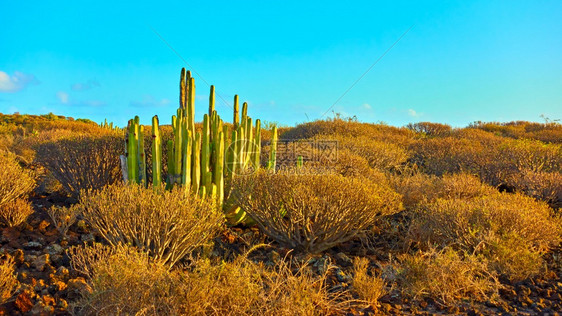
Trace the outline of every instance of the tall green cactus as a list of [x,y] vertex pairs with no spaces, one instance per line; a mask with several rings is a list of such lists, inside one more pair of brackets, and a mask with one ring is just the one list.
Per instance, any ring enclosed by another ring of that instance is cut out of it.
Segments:
[[[168,174],[165,188],[170,189],[176,185],[182,185],[186,192],[212,198],[229,213],[234,222],[245,220],[245,212],[231,202],[226,203],[224,187],[225,178],[231,180],[238,172],[244,172],[250,167],[259,168],[261,145],[261,120],[255,120],[255,133],[252,120],[248,115],[248,104],[244,102],[240,114],[238,94],[234,99],[233,128],[223,123],[215,108],[215,87],[210,86],[209,113],[204,115],[201,132],[195,132],[195,82],[189,71],[182,69],[180,77],[180,89],[179,106],[176,115],[172,116],[173,137],[166,143]],[[144,155],[143,128],[139,123],[139,117],[129,121],[126,136],[126,170],[129,183],[147,183],[146,168],[146,159]],[[152,118],[152,184],[154,188],[160,188],[162,181],[162,141],[160,133],[158,116]]]

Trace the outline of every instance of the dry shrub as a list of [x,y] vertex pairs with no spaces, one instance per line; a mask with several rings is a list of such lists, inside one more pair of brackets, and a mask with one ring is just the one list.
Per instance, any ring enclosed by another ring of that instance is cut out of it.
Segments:
[[538,266],[542,263],[540,256],[561,241],[561,231],[559,219],[552,217],[550,209],[547,204],[520,194],[494,193],[490,191],[487,195],[471,197],[464,197],[454,196],[448,199],[438,198],[433,202],[421,205],[415,215],[410,232],[410,241],[415,242],[428,243],[443,248],[448,246],[475,254],[481,254],[490,260],[491,264],[501,268],[497,271],[515,279],[521,278],[519,271],[534,273],[529,266]]
[[91,268],[90,288],[83,292],[83,297],[73,305],[74,312],[87,315],[93,314],[100,315],[130,314],[143,315],[149,314],[176,315],[312,315],[341,314],[352,303],[348,292],[331,292],[327,286],[327,275],[314,276],[307,267],[298,267],[295,272],[290,265],[283,261],[270,269],[247,260],[245,256],[240,256],[232,262],[213,263],[209,260],[195,260],[188,270],[168,270],[166,266],[142,253],[131,249],[123,248],[102,251],[103,256],[93,257],[91,253],[100,253],[100,249],[91,251],[85,247],[71,254],[71,259],[82,251],[89,251],[81,258],[92,258],[88,264]]
[[325,175],[308,175],[304,176],[285,174],[273,174],[265,172],[259,172],[249,177],[237,177],[234,182],[233,191],[239,205],[252,217],[263,232],[280,243],[299,250],[314,253],[323,251],[353,238],[363,230],[375,224],[381,216],[395,213],[401,210],[400,196],[386,186],[333,174]]
[[66,236],[68,229],[76,222],[77,218],[80,213],[80,208],[76,205],[69,207],[61,207],[53,206],[47,210],[48,214],[56,228],[62,236]]
[[99,189],[104,186],[116,183],[121,181],[121,169],[119,156],[123,151],[123,137],[114,134],[112,135],[103,134],[100,136],[96,135],[92,136],[80,135],[60,139],[50,142],[43,143],[37,146],[37,157],[38,162],[45,166],[62,185],[65,190],[74,196],[78,196],[81,190]]
[[368,259],[360,257],[355,257],[353,264],[353,274],[352,285],[354,290],[359,296],[359,298],[370,306],[374,308],[377,306],[378,299],[387,293],[384,280],[380,277],[369,275],[368,270],[369,263]]
[[528,195],[547,202],[553,209],[562,208],[562,172],[538,172],[529,170],[525,170],[520,173],[513,176],[510,182],[516,189]]
[[284,139],[308,139],[320,135],[338,135],[342,137],[357,137],[364,136],[374,140],[391,142],[395,144],[406,145],[413,140],[415,133],[407,128],[402,128],[381,124],[362,123],[354,121],[339,119],[330,119],[326,120],[320,120],[301,124],[287,131],[280,136]]
[[21,197],[26,196],[32,191],[36,184],[34,174],[30,171],[24,169],[16,162],[14,155],[7,153],[0,153],[0,206],[11,202]]
[[469,198],[496,192],[492,187],[484,185],[478,178],[472,175],[463,173],[457,174],[447,174],[440,177],[413,171],[411,174],[394,175],[390,175],[390,182],[395,190],[403,196],[403,203],[407,209],[412,209],[420,203],[434,201],[437,197],[446,198]]
[[170,266],[172,266],[199,246],[209,241],[217,232],[221,228],[224,221],[224,216],[210,200],[203,200],[186,193],[179,188],[169,191],[155,192],[152,188],[146,189],[139,185],[112,185],[95,192],[89,191],[81,197],[79,207],[84,217],[99,234],[112,245],[122,244],[136,246]]
[[0,305],[4,304],[8,300],[12,297],[18,285],[18,281],[14,273],[15,272],[13,259],[11,257],[6,259],[0,260]]
[[451,125],[437,123],[427,122],[420,122],[416,123],[411,123],[407,125],[407,128],[417,133],[422,134],[425,136],[438,137],[448,136],[451,133],[452,129]]
[[562,124],[554,122],[539,123],[523,121],[517,121],[515,122],[502,123],[494,122],[485,123],[483,122],[475,122],[469,127],[485,130],[505,137],[518,138],[529,138],[551,143],[562,143]]
[[24,199],[18,198],[7,203],[0,205],[0,223],[6,226],[10,227],[14,227],[19,225],[25,221],[29,215],[30,215],[34,212],[30,202]]
[[418,298],[426,296],[437,298],[441,304],[450,305],[463,298],[468,297],[481,300],[488,299],[498,292],[500,285],[493,272],[489,272],[487,263],[476,256],[459,253],[449,248],[438,251],[433,249],[426,252],[419,252],[413,255],[403,255],[399,258],[400,262],[397,266],[397,279],[404,294]]
[[83,287],[82,298],[72,304],[70,309],[75,313],[82,315],[178,315],[178,281],[174,274],[169,273],[168,268],[163,264],[149,259],[148,255],[130,248],[118,248],[105,257],[95,259],[87,263],[92,269],[92,276],[89,283],[90,287]]

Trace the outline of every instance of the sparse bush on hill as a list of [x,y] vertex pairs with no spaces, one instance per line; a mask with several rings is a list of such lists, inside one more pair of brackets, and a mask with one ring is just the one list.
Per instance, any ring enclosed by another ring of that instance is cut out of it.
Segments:
[[413,255],[407,254],[400,256],[397,266],[397,280],[403,293],[414,298],[429,297],[437,298],[441,304],[451,305],[463,298],[469,297],[480,300],[489,298],[496,294],[501,287],[493,271],[489,271],[486,260],[473,255],[463,254],[449,248],[445,248],[439,252],[432,248],[426,252],[419,252]]
[[[212,263],[208,260],[196,260],[186,271],[170,270],[164,265],[135,250],[121,247],[99,257],[88,256],[91,269],[90,287],[83,288],[82,299],[73,304],[72,308],[75,313],[86,315],[145,314],[172,315],[319,315],[343,313],[352,303],[351,295],[348,291],[330,292],[327,286],[327,273],[315,277],[307,267],[298,267],[296,272],[282,260],[272,269],[254,263],[241,256],[232,262]],[[70,256],[81,255],[79,251]],[[80,251],[89,251],[86,247]]]
[[519,191],[525,194],[547,202],[554,209],[562,208],[562,172],[539,172],[528,170],[524,170],[520,173],[513,175],[509,182]]
[[380,216],[397,213],[401,209],[400,196],[386,186],[337,175],[308,175],[304,176],[284,174],[272,174],[265,172],[259,172],[251,176],[235,178],[233,187],[238,203],[256,222],[262,231],[275,240],[289,247],[308,252],[316,253],[333,247],[352,238],[368,227],[375,224]]
[[37,146],[37,161],[44,166],[62,185],[65,190],[76,198],[82,190],[99,189],[107,185],[113,184],[122,181],[120,161],[119,156],[124,150],[122,135],[106,135],[94,136],[78,135],[43,143]]
[[436,137],[440,137],[447,136],[451,133],[452,129],[451,125],[437,123],[425,122],[419,122],[417,123],[411,123],[407,125],[407,128],[417,133],[419,133],[425,136]]
[[441,248],[450,247],[470,253],[483,255],[489,260],[491,265],[498,268],[498,272],[515,279],[522,279],[538,272],[537,268],[541,265],[540,256],[561,241],[561,231],[560,220],[551,216],[551,210],[546,203],[537,201],[532,198],[520,194],[498,193],[493,192],[485,195],[463,197],[455,196],[448,198],[438,198],[430,203],[422,204],[416,212],[410,232],[410,241],[422,246],[426,244],[434,245]]
[[13,154],[0,152],[0,206],[7,204],[21,197],[27,196],[32,191],[35,186],[35,178],[32,172],[21,167],[17,162]]
[[562,124],[554,122],[541,123],[522,121],[518,121],[514,122],[503,123],[493,122],[475,122],[469,125],[469,128],[476,128],[491,132],[499,136],[522,139],[523,138],[539,140],[548,143],[562,143]]
[[33,209],[30,202],[26,199],[20,198],[11,201],[0,205],[0,223],[8,227],[14,227],[19,225],[25,221],[29,215],[33,214]]
[[224,223],[224,216],[210,200],[202,200],[177,188],[171,191],[155,192],[152,188],[146,189],[139,185],[110,185],[97,192],[90,191],[81,196],[79,206],[84,217],[91,225],[106,241],[115,246],[122,244],[135,246],[147,252],[153,257],[171,267],[198,247],[212,239]]

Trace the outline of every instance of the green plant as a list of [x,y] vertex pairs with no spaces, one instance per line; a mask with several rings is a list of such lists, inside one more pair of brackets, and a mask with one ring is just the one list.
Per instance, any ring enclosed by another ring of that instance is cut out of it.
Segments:
[[[215,103],[214,86],[211,86],[209,101],[209,114],[204,115],[201,131],[195,131],[195,82],[189,71],[182,70],[180,80],[180,107],[172,118],[173,137],[166,142],[167,168],[166,188],[170,189],[176,185],[182,186],[184,191],[211,197],[220,205],[226,204],[225,211],[230,219],[232,214],[240,214],[240,209],[230,202],[225,203],[225,182],[230,182],[236,174],[252,173],[260,167],[261,137],[261,120],[256,120],[254,129],[252,120],[247,114],[248,104],[243,103],[240,115],[238,96],[234,96],[234,117],[231,131],[214,109]],[[123,170],[127,170],[126,178],[129,183],[141,183],[147,186],[148,178],[144,145],[143,127],[139,123],[139,116],[129,121],[126,137],[126,155],[122,158]],[[152,120],[152,185],[158,189],[162,180],[162,143],[157,116]]]

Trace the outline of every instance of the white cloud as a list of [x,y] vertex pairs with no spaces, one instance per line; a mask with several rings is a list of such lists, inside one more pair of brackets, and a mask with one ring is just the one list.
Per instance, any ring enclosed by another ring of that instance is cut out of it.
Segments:
[[40,82],[36,79],[34,75],[29,74],[25,74],[19,71],[15,71],[13,76],[9,76],[6,72],[0,71],[0,92],[15,92],[19,91],[32,84],[39,84]]
[[408,109],[408,115],[410,115],[412,117],[418,117],[422,114],[421,113],[417,113],[416,111],[412,109]]
[[370,110],[372,109],[371,105],[367,103],[364,103],[362,106],[363,109]]
[[69,99],[69,95],[66,92],[60,91],[56,94],[60,102],[64,104],[68,104]]
[[100,85],[98,81],[94,80],[91,79],[84,83],[76,83],[71,86],[71,89],[74,91],[82,91],[91,89],[95,87],[99,87]]

